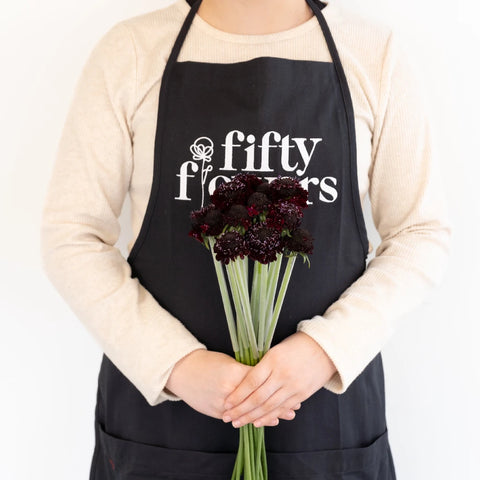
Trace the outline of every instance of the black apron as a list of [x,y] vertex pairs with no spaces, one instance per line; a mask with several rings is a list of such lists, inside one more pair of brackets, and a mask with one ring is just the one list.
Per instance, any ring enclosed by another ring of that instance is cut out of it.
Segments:
[[[321,10],[326,5],[315,0],[307,0],[323,31],[333,62],[306,61],[264,56],[235,63],[176,62],[178,54],[201,1],[194,1],[178,35],[163,73],[159,98],[152,187],[140,232],[128,257],[133,273],[163,307],[181,321],[208,349],[234,356],[210,251],[188,236],[191,211],[209,203],[209,195],[216,186],[240,172],[250,172],[270,180],[279,175],[298,177],[309,192],[310,206],[306,209],[303,223],[315,239],[310,269],[300,259],[295,266],[271,346],[295,332],[299,321],[322,313],[365,271],[368,243],[358,190],[354,114],[346,78],[332,37]],[[89,480],[170,480],[207,479],[230,480],[238,447],[239,431],[230,424],[198,412],[182,401],[165,401],[153,407],[104,354],[99,374],[95,424],[95,447]],[[265,429],[269,479],[395,480],[394,466],[387,435],[382,358],[380,352],[341,396],[322,388],[303,402],[294,419]]]

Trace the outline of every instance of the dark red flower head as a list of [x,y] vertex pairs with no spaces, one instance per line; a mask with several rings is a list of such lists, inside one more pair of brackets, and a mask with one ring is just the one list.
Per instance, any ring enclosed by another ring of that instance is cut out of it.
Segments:
[[251,225],[252,221],[249,215],[247,208],[244,205],[236,204],[231,206],[225,215],[225,223],[232,227],[236,227],[241,226],[246,229]]
[[232,205],[237,204],[245,204],[247,196],[243,189],[241,184],[237,184],[232,181],[228,182],[225,182],[219,185],[211,196],[211,200],[215,207],[223,212],[229,209]]
[[247,173],[239,173],[232,178],[232,182],[233,182],[244,187],[244,190],[250,193],[250,194],[256,191],[257,187],[263,183],[262,179],[257,176],[253,174]]
[[270,198],[270,184],[266,181],[261,182],[256,188],[256,192],[265,194],[266,196]]
[[281,252],[282,248],[281,237],[280,232],[274,229],[269,227],[264,223],[257,223],[252,225],[245,235],[246,242],[249,253],[249,258],[256,260],[264,264],[270,263],[276,259],[277,253]]
[[277,203],[270,206],[266,221],[268,226],[274,228],[280,232],[284,230],[292,231],[298,227],[303,217],[303,211],[301,207],[286,200],[282,200]]
[[283,238],[285,245],[285,247],[291,252],[308,254],[312,254],[313,250],[313,239],[310,233],[306,229],[302,228],[298,228],[291,233],[291,237],[287,236]]
[[268,197],[263,193],[259,192],[255,192],[248,197],[247,203],[248,213],[252,216],[258,215],[266,210],[270,206],[271,202]]
[[214,246],[214,251],[216,255],[216,259],[224,264],[226,264],[238,257],[243,258],[248,254],[245,238],[243,235],[236,231],[228,231],[218,237]]
[[278,177],[270,183],[271,198],[275,201],[282,200],[287,200],[303,208],[307,207],[308,192],[300,184],[299,180],[291,177]]
[[227,211],[233,204],[240,204],[246,206],[248,198],[255,192],[257,187],[262,184],[262,180],[254,174],[245,173],[241,173],[234,176],[231,181],[220,184],[211,196],[211,200],[215,206],[223,212]]
[[212,204],[195,211],[190,214],[192,230],[188,234],[202,243],[204,242],[204,235],[209,236],[216,236],[221,233],[225,225],[222,213]]

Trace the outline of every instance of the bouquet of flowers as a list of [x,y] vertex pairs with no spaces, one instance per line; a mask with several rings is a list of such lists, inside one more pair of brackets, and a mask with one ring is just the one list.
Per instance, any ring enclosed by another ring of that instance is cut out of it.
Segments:
[[[313,240],[309,232],[300,226],[308,195],[297,179],[290,177],[278,177],[269,183],[252,174],[240,173],[228,182],[222,183],[211,195],[211,204],[190,213],[192,226],[189,234],[208,248],[212,254],[233,349],[237,361],[252,366],[258,363],[270,347],[296,258],[299,254],[306,262],[313,249]],[[231,480],[240,480],[242,473],[245,480],[267,480],[267,468],[264,435],[264,427],[255,427],[252,423],[240,427],[239,447]],[[249,289],[249,259],[253,261],[252,285]],[[286,266],[278,289],[281,266],[284,257]]]

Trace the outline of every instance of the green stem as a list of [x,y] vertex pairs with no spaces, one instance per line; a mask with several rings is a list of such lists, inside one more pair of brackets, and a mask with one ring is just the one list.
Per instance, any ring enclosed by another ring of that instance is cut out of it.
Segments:
[[251,355],[249,350],[248,345],[244,345],[241,350],[240,361],[242,363],[246,365],[250,365],[251,363]]
[[249,423],[247,426],[249,427],[249,443],[250,449],[251,469],[253,476],[254,474],[254,479],[257,480],[256,474],[257,468],[256,470],[255,459],[255,434],[253,429],[255,428],[253,424]]
[[239,293],[239,287],[236,280],[236,276],[233,271],[232,261],[226,265],[226,269],[228,277],[233,300],[236,312],[237,320],[237,328],[238,340],[240,352],[240,357],[244,363],[243,359],[245,359],[245,352],[248,345],[247,338],[247,333],[245,329],[245,324],[240,296]]
[[242,265],[244,269],[244,277],[248,283],[249,268],[248,263],[248,257],[244,257],[243,259],[240,259]]
[[[252,294],[249,295],[250,301],[249,305],[251,314],[255,338],[259,337],[258,336],[258,317],[254,313],[254,304],[255,302],[252,296],[254,291],[253,286],[251,290]],[[240,260],[244,269],[244,273],[243,277],[247,288],[247,295],[249,292],[249,261],[248,257],[243,257],[245,258]],[[255,269],[252,276],[255,277]]]
[[259,335],[258,349],[265,350],[265,331],[270,324],[273,313],[273,306],[275,295],[277,288],[278,281],[283,254],[277,254],[277,259],[269,265],[267,281],[267,290],[264,298],[265,308],[265,312],[263,321],[265,326],[261,335]]
[[234,352],[236,357],[239,350],[239,346],[235,326],[235,322],[232,309],[222,264],[215,258],[215,254],[213,249],[215,242],[214,237],[208,237],[211,252],[214,264],[221,295],[229,331]]
[[255,333],[258,339],[259,331],[259,316],[258,314],[260,301],[259,290],[259,284],[260,270],[259,268],[260,262],[254,261],[253,272],[252,286],[251,295],[251,306],[252,316],[255,327]]
[[235,271],[241,301],[241,305],[243,309],[245,329],[248,337],[249,345],[252,350],[254,360],[258,360],[258,352],[257,343],[253,326],[250,305],[250,301],[248,293],[248,278],[244,278],[244,270],[236,260],[231,262],[234,273]]
[[255,262],[258,263],[259,275],[259,283],[257,284],[259,300],[258,320],[259,322],[258,347],[260,349],[262,349],[265,335],[266,325],[266,312],[267,304],[266,306],[267,288],[269,267],[257,261]]
[[274,332],[283,303],[288,285],[294,265],[296,259],[296,255],[288,258],[288,260],[282,281],[276,302],[272,318],[269,327],[268,334],[266,340],[265,351],[267,351],[270,347]]
[[262,445],[262,458],[263,476],[263,480],[268,480],[268,474],[267,463],[266,452],[265,443],[263,440]]
[[255,428],[256,446],[256,458],[255,462],[256,468],[256,477],[259,479],[263,479],[263,470],[261,462],[262,460],[261,456],[262,454],[262,449],[264,445],[264,427]]
[[278,280],[282,262],[283,257],[283,253],[279,253],[275,261],[271,264],[269,269],[268,286],[268,290],[267,294],[268,304],[267,311],[271,312],[273,310],[273,306],[275,295],[277,288]]
[[243,432],[240,428],[239,437],[239,444],[236,458],[234,468],[232,474],[231,480],[240,480],[243,471],[244,465],[243,442]]
[[252,474],[251,467],[250,450],[249,439],[248,430],[249,432],[248,425],[248,424],[239,428],[244,429],[244,454],[245,458],[244,463],[244,480],[255,480]]

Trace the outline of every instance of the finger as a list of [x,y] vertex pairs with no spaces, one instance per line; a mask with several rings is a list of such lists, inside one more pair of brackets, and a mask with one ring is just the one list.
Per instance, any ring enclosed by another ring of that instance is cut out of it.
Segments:
[[266,381],[241,403],[235,407],[224,412],[224,421],[234,421],[262,405],[278,391],[281,385],[277,385],[270,377]]
[[296,417],[296,413],[293,408],[299,405],[298,399],[298,395],[292,395],[285,400],[282,404],[256,419],[252,419],[250,423],[252,423],[256,426],[262,426],[269,425],[271,421],[277,418],[287,420],[291,420]]
[[282,414],[277,417],[279,418],[273,416],[271,417],[266,416],[256,420],[253,424],[257,427],[268,426],[275,426],[279,424],[279,419],[288,420],[293,420],[296,415],[295,411],[292,409],[285,409]]
[[267,422],[263,425],[261,426],[277,426],[279,423],[279,418],[274,418]]
[[273,418],[275,419],[270,419],[264,424],[261,426],[267,426],[271,427],[276,426],[279,424],[279,418]]
[[[284,410],[282,414],[278,416],[279,419],[288,420],[292,420],[296,415],[295,411],[292,409],[286,409],[288,410]],[[262,419],[261,418],[256,421],[257,422],[258,421],[262,421]]]
[[295,411],[291,409],[286,410],[282,408],[274,411],[270,414],[262,417],[254,421],[253,425],[258,428],[264,426],[271,426],[279,423],[275,423],[277,419],[289,420],[293,420],[296,415]]
[[[284,403],[290,398],[290,394],[285,388],[280,388],[262,404],[258,407],[252,410],[232,421],[232,425],[237,428],[248,423],[252,423],[256,420],[264,416],[270,415],[275,409],[279,414],[285,407],[290,408],[290,405]],[[293,399],[294,404],[298,402],[298,398]],[[279,407],[283,407],[280,410]]]
[[301,403],[298,400],[298,395],[292,395],[275,411],[270,413],[266,415],[262,418],[257,419],[252,422],[256,426],[270,425],[272,419],[278,417],[279,419],[290,420],[295,419],[296,415],[295,409],[299,409],[301,407]]
[[[291,419],[295,418],[296,414],[295,410],[296,410],[300,409],[301,405],[301,403],[299,402],[289,408],[285,409],[284,413],[277,418],[279,418],[287,420],[291,420]],[[290,398],[294,398],[293,396]],[[293,411],[293,416],[292,414]]]
[[229,410],[239,404],[264,383],[269,377],[271,373],[270,369],[260,362],[252,368],[236,388],[225,400],[225,409]]

